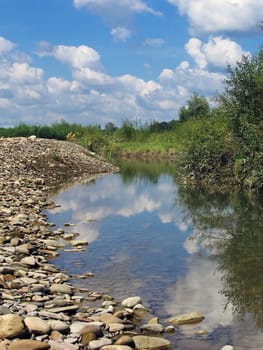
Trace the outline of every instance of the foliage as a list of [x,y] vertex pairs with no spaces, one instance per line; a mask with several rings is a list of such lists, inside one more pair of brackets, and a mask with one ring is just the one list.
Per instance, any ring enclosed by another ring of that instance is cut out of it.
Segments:
[[229,119],[234,132],[238,136],[246,141],[247,137],[247,126],[253,125],[257,125],[263,121],[263,51],[260,51],[259,53],[251,58],[248,56],[243,56],[242,60],[238,62],[234,70],[228,65],[228,72],[229,78],[225,81],[226,89],[224,93],[219,100],[225,113]]
[[187,105],[180,108],[179,114],[179,118],[181,122],[184,122],[190,119],[195,119],[203,117],[208,117],[210,113],[210,108],[208,102],[206,98],[202,96],[197,96],[199,95],[195,94],[187,101]]
[[209,118],[201,118],[197,120],[190,120],[186,122],[187,136],[184,142],[184,146],[180,162],[183,174],[188,180],[197,181],[206,184],[218,184],[223,182],[226,178],[233,181],[233,167],[235,156],[238,151],[238,146],[235,139],[229,130],[227,122],[224,116],[220,111],[214,111],[213,117]]
[[226,81],[226,88],[225,92],[220,98],[221,107],[229,121],[230,126],[233,133],[238,139],[240,147],[240,153],[237,158],[235,164],[235,175],[241,186],[252,188],[263,189],[263,172],[262,168],[263,160],[263,51],[261,50],[257,55],[250,57],[244,56],[234,69],[228,67],[229,78]]

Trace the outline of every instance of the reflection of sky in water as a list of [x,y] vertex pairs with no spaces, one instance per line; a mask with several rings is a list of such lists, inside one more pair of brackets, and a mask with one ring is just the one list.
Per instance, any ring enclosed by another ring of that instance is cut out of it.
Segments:
[[[134,295],[141,295],[146,306],[150,306],[155,313],[163,320],[169,316],[192,311],[200,311],[206,318],[200,325],[180,328],[183,333],[192,335],[199,329],[216,332],[217,344],[238,340],[237,344],[249,347],[258,345],[263,339],[260,333],[254,330],[252,321],[241,323],[233,316],[231,306],[224,310],[225,298],[219,291],[222,287],[220,274],[214,261],[209,260],[209,252],[204,245],[200,246],[195,239],[188,238],[199,234],[192,227],[190,220],[186,218],[184,208],[178,205],[177,196],[177,188],[170,176],[166,175],[160,176],[156,184],[141,179],[124,184],[120,174],[99,177],[94,183],[77,185],[55,197],[55,202],[62,206],[49,212],[49,220],[62,227],[65,222],[75,223],[74,227],[66,230],[80,233],[79,239],[88,240],[90,244],[86,252],[78,254],[62,253],[57,261],[58,265],[72,274],[79,274],[89,271],[95,272],[95,278],[78,282],[82,285],[96,291],[109,293],[119,299]],[[246,343],[250,338],[250,346]],[[77,265],[81,262],[82,266]]]

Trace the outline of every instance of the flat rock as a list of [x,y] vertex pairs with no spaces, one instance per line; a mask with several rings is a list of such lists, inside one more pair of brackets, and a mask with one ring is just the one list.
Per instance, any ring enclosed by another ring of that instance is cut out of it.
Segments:
[[203,314],[202,316],[199,312],[190,312],[192,313],[177,315],[179,316],[172,317],[168,319],[168,322],[174,324],[179,325],[197,323],[202,322],[204,318]]
[[144,335],[137,335],[139,336],[134,336],[133,339],[134,342],[137,350],[142,350],[140,349],[149,350],[164,350],[168,349],[171,345],[171,342],[168,340],[162,338],[156,337],[142,336]]
[[13,341],[8,348],[8,350],[46,350],[50,349],[50,345],[44,342],[36,341],[37,340],[32,340],[24,339],[26,340],[21,340]]
[[51,340],[49,343],[50,345],[50,350],[79,350],[79,346],[77,345],[72,344],[68,342],[64,342]]
[[100,349],[103,350],[133,350],[133,348],[129,346],[125,345],[108,345],[104,346]]
[[125,322],[121,319],[109,313],[106,313],[102,314],[98,317],[100,321],[106,324],[113,323],[121,323]]
[[14,338],[20,335],[24,332],[25,328],[21,317],[17,315],[13,314],[8,314],[0,316],[0,338],[7,338],[9,339]]
[[66,312],[71,313],[77,310],[78,310],[79,306],[77,305],[69,305],[71,306],[58,307],[50,308],[48,311],[51,313],[61,313]]
[[27,327],[31,333],[38,334],[48,334],[50,331],[50,327],[47,322],[38,317],[26,317],[24,320],[24,322]]
[[73,294],[73,290],[72,286],[71,286],[67,284],[52,284],[50,287],[50,292],[53,294],[67,294],[71,295]]
[[111,345],[112,343],[113,342],[109,339],[107,338],[102,338],[98,340],[94,340],[89,343],[89,350],[96,350],[108,345]]

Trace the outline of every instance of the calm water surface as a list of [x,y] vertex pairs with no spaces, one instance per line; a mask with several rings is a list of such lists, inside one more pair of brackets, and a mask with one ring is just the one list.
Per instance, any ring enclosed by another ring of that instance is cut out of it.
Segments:
[[[56,195],[53,200],[62,206],[48,212],[48,219],[61,228],[67,221],[76,225],[65,230],[80,233],[79,239],[89,240],[89,245],[84,253],[61,252],[60,257],[54,261],[60,268],[71,274],[80,274],[90,271],[96,274],[94,278],[73,281],[76,285],[112,295],[118,300],[135,295],[140,295],[145,306],[150,307],[162,324],[170,316],[193,311],[200,311],[206,319],[198,325],[180,327],[180,332],[171,336],[175,348],[186,349],[220,349],[222,345],[230,344],[247,349],[263,348],[263,224],[262,220],[263,208],[262,201],[240,193],[210,194],[200,190],[190,191],[179,187],[176,183],[172,168],[167,164],[121,163],[121,173],[102,176],[89,183],[78,184]],[[207,335],[202,337],[195,334],[200,330],[207,330]]]

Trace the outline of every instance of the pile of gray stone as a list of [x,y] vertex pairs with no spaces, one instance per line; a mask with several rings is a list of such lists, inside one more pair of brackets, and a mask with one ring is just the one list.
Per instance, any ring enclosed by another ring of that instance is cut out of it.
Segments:
[[[79,350],[83,349],[96,350],[166,349],[172,345],[162,334],[175,330],[173,326],[164,327],[154,317],[144,324],[139,324],[143,314],[147,312],[139,297],[130,297],[120,302],[116,302],[113,297],[86,290],[77,290],[70,282],[70,277],[49,262],[59,254],[59,249],[64,248],[64,241],[71,238],[63,229],[54,230],[43,213],[45,209],[55,206],[49,199],[49,192],[52,186],[57,186],[66,181],[72,180],[82,175],[117,171],[117,169],[101,159],[94,158],[83,149],[73,144],[50,140],[15,138],[15,139],[0,139],[0,159],[1,163],[0,178],[0,350],[36,350],[41,349],[62,350]],[[74,249],[84,249],[88,242],[79,241],[77,245],[73,243]],[[101,307],[93,307],[92,300],[101,300]],[[75,170],[71,173],[67,168]]]

